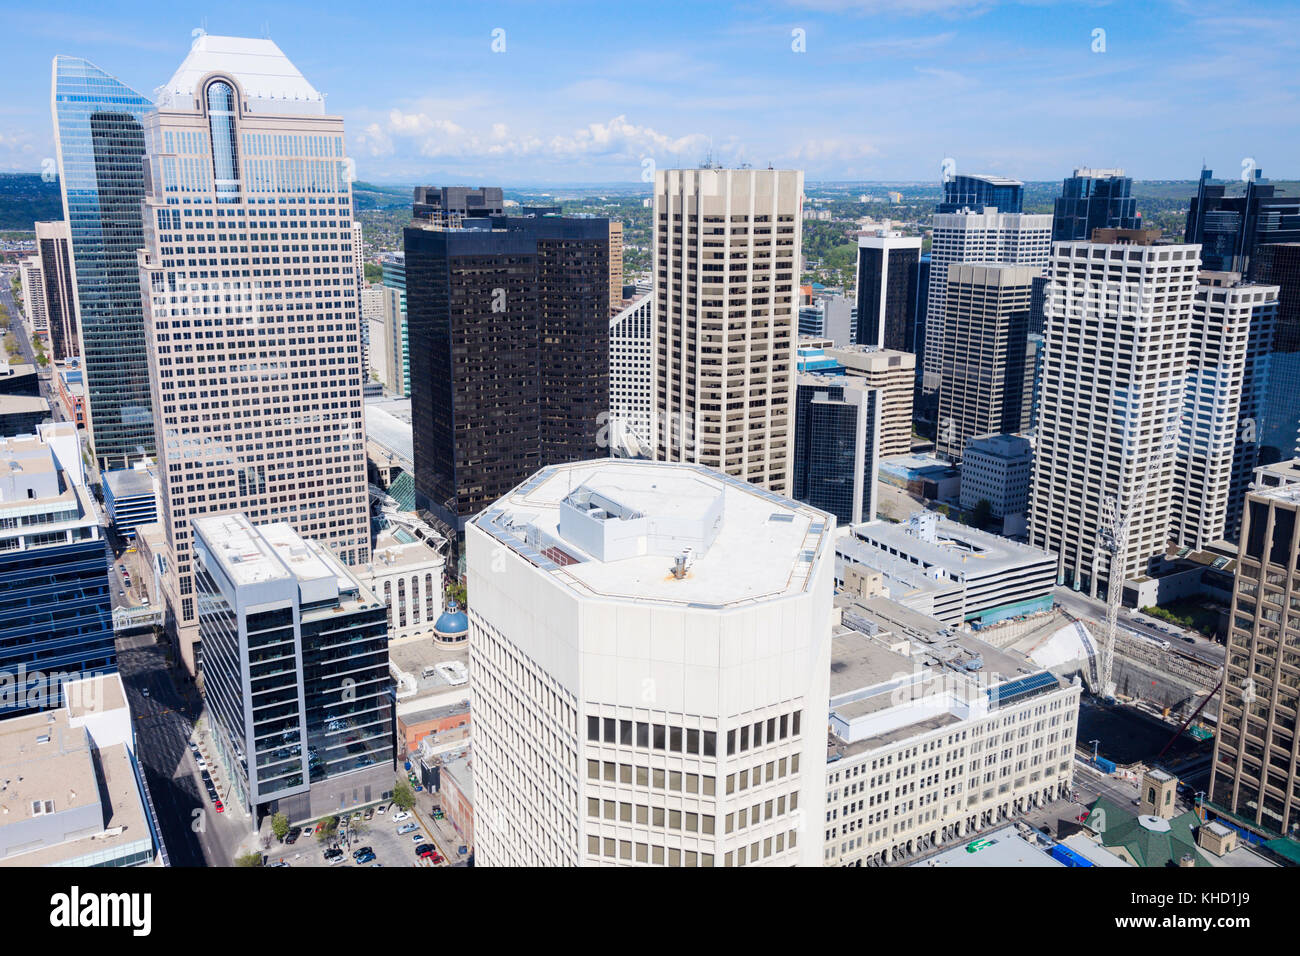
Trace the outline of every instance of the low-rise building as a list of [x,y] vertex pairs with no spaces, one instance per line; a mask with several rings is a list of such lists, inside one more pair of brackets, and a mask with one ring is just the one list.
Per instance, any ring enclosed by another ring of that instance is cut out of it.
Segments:
[[433,637],[434,624],[443,610],[442,602],[445,556],[437,549],[440,542],[419,537],[413,531],[420,529],[418,519],[411,515],[413,527],[391,524],[379,532],[375,539],[371,562],[354,568],[359,578],[378,595],[387,607],[390,641],[419,636]]
[[63,406],[68,419],[79,428],[86,427],[86,415],[85,411],[86,393],[83,372],[76,364],[71,362],[57,367],[54,377],[58,397]]
[[158,480],[152,461],[143,461],[131,468],[105,472],[102,476],[104,501],[110,520],[119,533],[128,538],[134,538],[139,525],[158,522]]
[[45,398],[20,395],[0,395],[0,435],[16,435],[33,433],[37,425],[52,421],[51,407]]
[[982,500],[989,503],[991,516],[1005,523],[1017,523],[1023,531],[1028,506],[1033,457],[1032,444],[1023,436],[1011,434],[993,434],[969,438],[966,444],[961,465],[960,503],[963,510],[974,511]]

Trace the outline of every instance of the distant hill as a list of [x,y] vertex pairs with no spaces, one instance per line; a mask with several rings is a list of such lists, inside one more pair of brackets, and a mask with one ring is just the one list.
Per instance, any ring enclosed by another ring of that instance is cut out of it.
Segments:
[[409,207],[412,202],[412,187],[384,186],[358,181],[353,183],[353,202],[355,210],[379,210]]
[[0,174],[0,230],[34,231],[34,222],[63,219],[63,211],[59,181],[45,182],[39,174]]

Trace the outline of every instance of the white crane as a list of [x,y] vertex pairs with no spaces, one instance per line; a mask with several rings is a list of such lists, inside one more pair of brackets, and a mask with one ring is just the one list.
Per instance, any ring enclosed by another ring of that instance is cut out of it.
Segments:
[[1147,488],[1153,476],[1160,471],[1167,457],[1176,450],[1179,434],[1179,418],[1174,418],[1169,423],[1160,442],[1149,459],[1143,463],[1128,501],[1123,500],[1123,468],[1117,494],[1103,498],[1097,537],[1099,548],[1108,554],[1108,568],[1106,628],[1098,672],[1098,689],[1103,697],[1114,697],[1113,667],[1119,608],[1122,602],[1125,571],[1124,567],[1131,521],[1137,508],[1145,501]]

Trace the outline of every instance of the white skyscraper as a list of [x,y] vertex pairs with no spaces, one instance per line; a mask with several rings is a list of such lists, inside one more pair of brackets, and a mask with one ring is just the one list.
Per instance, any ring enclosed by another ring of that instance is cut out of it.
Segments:
[[1118,495],[1122,510],[1129,512],[1129,534],[1121,568],[1126,576],[1142,571],[1151,557],[1165,552],[1175,494],[1175,450],[1173,446],[1182,414],[1200,247],[1196,245],[1105,244],[1081,241],[1056,243],[1049,265],[1038,425],[1030,500],[1029,543],[1057,554],[1059,581],[1099,596],[1099,578],[1109,578],[1107,555],[1097,546],[1102,500]]
[[654,204],[655,316],[655,384],[654,459],[699,463],[782,493],[790,492],[793,445],[794,355],[797,332],[796,295],[799,273],[803,172],[794,170],[705,168],[660,171],[656,174]]
[[610,371],[609,382],[610,405],[609,426],[610,447],[616,455],[632,451],[633,446],[643,455],[648,455],[651,447],[651,425],[653,414],[653,295],[647,292],[640,294],[611,318],[609,330]]
[[197,621],[193,591],[192,520],[205,514],[243,511],[253,523],[288,522],[300,535],[319,541],[347,565],[368,562],[370,549],[362,389],[363,375],[351,201],[341,117],[326,115],[324,99],[270,40],[201,35],[173,78],[156,92],[157,110],[146,116],[147,180],[144,250],[140,258],[154,418],[170,564],[164,588],[190,669]]
[[928,392],[937,390],[942,376],[948,266],[954,263],[1006,264],[1045,267],[1051,252],[1052,215],[1003,213],[991,208],[986,210],[936,214],[933,218],[933,236],[924,334],[923,387]]
[[821,512],[702,466],[607,459],[544,468],[467,525],[477,864],[482,865],[821,865],[823,838],[835,521]]

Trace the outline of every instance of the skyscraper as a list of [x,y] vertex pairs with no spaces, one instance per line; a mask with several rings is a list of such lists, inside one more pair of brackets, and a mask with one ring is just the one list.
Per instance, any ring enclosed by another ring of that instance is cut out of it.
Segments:
[[1023,200],[1023,183],[1018,180],[994,175],[973,174],[969,175],[955,175],[943,181],[944,199],[936,207],[936,213],[955,213],[965,211],[977,212],[992,207],[1005,213],[1021,213]]
[[1229,186],[1223,183],[1214,184],[1212,170],[1202,169],[1197,195],[1192,198],[1186,221],[1185,241],[1202,245],[1202,261],[1207,270],[1241,273],[1248,278],[1256,278],[1253,259],[1257,245],[1265,243],[1288,243],[1300,241],[1300,196],[1278,196],[1274,186],[1265,182],[1260,169],[1255,169],[1243,186],[1233,186],[1234,195],[1228,195]]
[[622,311],[623,295],[624,255],[624,229],[622,220],[610,219],[609,224],[609,240],[610,252],[609,256],[610,310],[612,316]]
[[80,354],[76,298],[72,268],[71,235],[66,221],[51,222],[38,222],[34,223],[43,283],[43,293],[41,297],[51,343],[51,358],[57,363]]
[[879,235],[859,237],[858,244],[856,300],[858,317],[855,344],[871,345],[895,350],[912,351],[914,347],[917,296],[914,284],[917,280],[922,241],[920,237]]
[[939,395],[939,421],[936,450],[950,460],[959,461],[969,439],[986,434],[1009,433],[1021,430],[1025,371],[1025,353],[1031,284],[1036,271],[1033,267],[954,263],[948,267],[942,380]]
[[609,334],[610,364],[609,385],[610,403],[609,420],[611,450],[629,447],[627,432],[632,435],[640,455],[649,455],[653,406],[653,295],[647,291],[639,294],[610,320]]
[[1051,253],[1051,216],[1007,213],[998,209],[984,212],[937,214],[933,217],[933,235],[925,333],[923,391],[937,392],[942,375],[946,290],[950,264],[957,263],[1008,264],[1034,266],[1041,272]]
[[1103,499],[1117,495],[1130,516],[1127,549],[1119,561],[1125,577],[1143,571],[1152,557],[1164,553],[1170,529],[1175,463],[1170,439],[1182,414],[1199,251],[1196,245],[1069,242],[1055,244],[1050,264],[1034,466],[1030,500],[1029,543],[1058,555],[1058,581],[1097,596],[1105,592],[1099,578],[1111,579],[1107,557],[1097,544]]
[[451,527],[462,531],[466,519],[507,492],[539,466],[609,454],[601,431],[609,412],[609,229],[605,219],[532,216],[486,218],[476,228],[415,224],[405,231],[405,269],[417,503]]
[[324,100],[272,41],[201,35],[174,76],[158,92],[158,110],[147,117],[149,180],[140,284],[148,293],[145,309],[162,489],[162,517],[171,558],[164,589],[187,666],[194,667],[191,644],[196,635],[191,521],[201,515],[240,510],[256,523],[282,521],[333,551],[346,565],[368,562],[370,547],[358,292],[354,269],[351,196],[341,118],[326,115]]
[[1257,247],[1254,263],[1254,276],[1257,281],[1278,287],[1278,306],[1275,327],[1270,341],[1261,343],[1266,349],[1267,384],[1260,416],[1256,422],[1259,464],[1268,464],[1288,460],[1299,454],[1300,434],[1300,242],[1262,244]]
[[1096,228],[1138,229],[1141,223],[1136,210],[1136,200],[1131,195],[1132,179],[1124,175],[1124,169],[1099,169],[1077,168],[1063,183],[1062,195],[1054,201],[1052,241],[1092,240]]
[[24,312],[34,331],[48,334],[49,326],[45,298],[45,281],[42,268],[40,253],[22,259],[19,265],[20,286]]
[[843,526],[875,520],[882,417],[882,391],[866,386],[861,378],[805,374],[798,375],[796,390],[795,454],[793,473],[793,498],[832,514]]
[[709,168],[657,171],[654,201],[655,316],[656,322],[654,455],[657,460],[700,463],[782,493],[790,491],[796,326],[795,304],[801,236],[802,171]]
[[474,719],[476,864],[483,865],[819,866],[822,859],[835,522],[823,513],[704,466],[606,459],[544,469],[472,520],[467,528],[471,687]]
[[121,468],[154,452],[154,424],[150,409],[150,382],[143,323],[137,251],[144,246],[141,210],[145,191],[143,118],[154,104],[84,59],[56,55],[52,69],[52,115],[64,210],[71,237],[87,409],[88,437],[100,470]]

